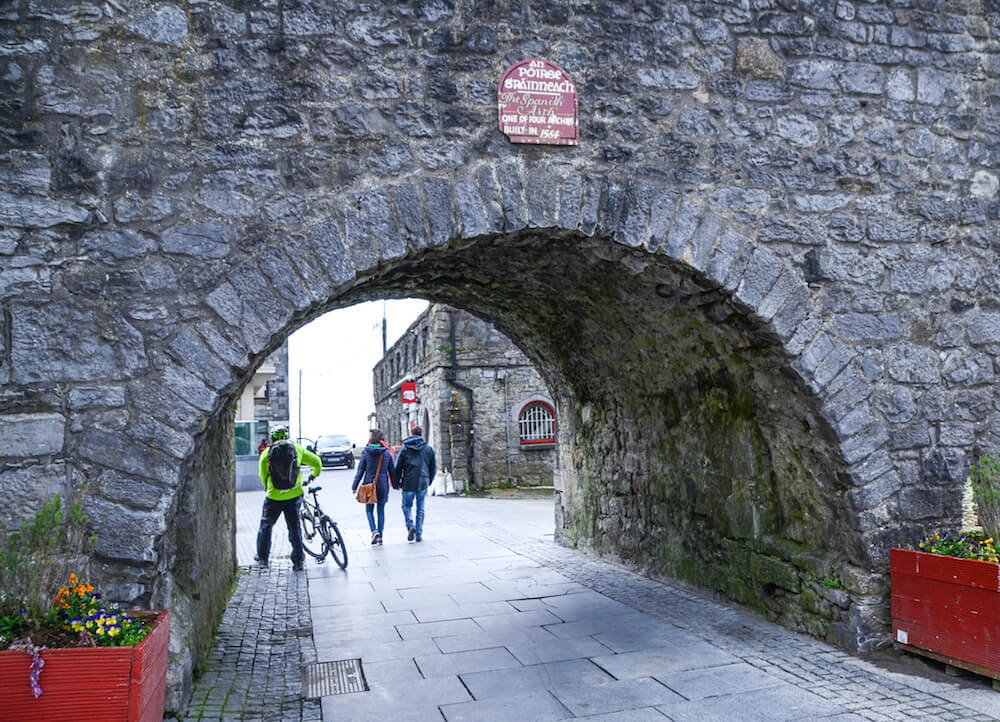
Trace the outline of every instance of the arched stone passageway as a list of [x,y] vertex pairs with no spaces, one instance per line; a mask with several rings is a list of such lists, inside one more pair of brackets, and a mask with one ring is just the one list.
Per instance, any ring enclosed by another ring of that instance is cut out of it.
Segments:
[[[556,517],[560,539],[615,556],[651,573],[677,575],[758,607],[789,625],[864,650],[884,639],[886,550],[958,523],[967,460],[1000,442],[993,381],[1000,340],[995,254],[997,243],[997,13],[987,5],[815,2],[752,8],[745,3],[562,3],[431,1],[378,3],[139,2],[128,8],[21,2],[0,15],[5,41],[0,58],[0,269],[4,455],[0,490],[24,500],[1,518],[16,524],[57,491],[83,500],[100,537],[94,571],[110,598],[175,610],[171,691],[175,704],[223,606],[232,577],[232,402],[255,368],[289,333],[325,311],[366,299],[416,295],[468,308],[495,323],[533,358],[558,400],[563,475]],[[496,81],[509,64],[536,55],[558,62],[580,88],[581,146],[558,148],[511,145],[496,128]]]

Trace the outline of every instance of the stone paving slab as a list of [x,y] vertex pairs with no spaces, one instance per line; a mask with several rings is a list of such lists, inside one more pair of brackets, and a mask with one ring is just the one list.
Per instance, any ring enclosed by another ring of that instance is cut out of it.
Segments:
[[577,718],[586,720],[589,722],[666,722],[668,719],[665,715],[655,708],[644,708],[642,709],[633,709],[605,714],[593,715]]
[[707,643],[692,638],[688,638],[666,647],[653,647],[617,654],[594,656],[592,661],[619,679],[659,675],[677,671],[711,668],[739,662],[738,658]]
[[[271,568],[249,567],[261,501],[259,492],[238,493],[240,578],[183,719],[252,720],[495,720],[499,719],[686,720],[781,720],[1000,719],[1000,697],[985,680],[892,672],[813,639],[790,632],[737,607],[722,604],[684,585],[647,579],[622,567],[552,543],[550,502],[430,497],[424,543],[407,543],[396,504],[389,505],[384,545],[372,546],[358,505],[348,505],[339,521],[351,555],[348,571],[307,561],[307,574],[293,574],[287,561],[287,535],[276,532]],[[310,663],[360,658],[370,691],[302,700],[301,670]]]
[[438,638],[434,640],[438,648],[444,653],[453,653],[478,649],[484,649],[520,643],[534,645],[547,643],[555,639],[545,629],[534,627],[516,628],[490,632],[484,630],[470,634]]
[[561,685],[552,690],[553,695],[576,716],[581,717],[596,714],[604,714],[666,704],[684,703],[685,699],[655,679],[643,678],[619,680],[608,680],[591,684],[584,684],[578,681]]
[[450,600],[437,606],[414,608],[410,610],[413,616],[421,623],[459,619],[504,615],[518,610],[508,601],[488,602],[469,604],[461,604]]
[[728,695],[754,691],[788,684],[748,664],[741,662],[733,664],[727,664],[715,667],[703,665],[698,669],[676,672],[659,671],[654,674],[655,678],[687,699],[696,700],[717,696],[722,692]]
[[331,696],[322,698],[322,712],[324,720],[341,720],[383,722],[394,722],[398,720],[411,720],[418,722],[440,719],[439,706],[472,700],[470,695],[457,677],[437,677],[412,682],[383,685],[373,685],[369,692]]
[[569,640],[555,639],[540,641],[520,641],[511,639],[506,642],[506,647],[515,658],[523,665],[528,666],[551,662],[598,657],[609,653],[610,649],[593,638],[578,638]]
[[319,644],[317,648],[317,656],[320,661],[335,661],[340,659],[361,658],[366,664],[402,659],[411,660],[416,657],[438,653],[440,651],[433,639],[423,639],[408,641],[398,641],[379,644],[366,644],[348,647],[341,647],[323,644]]
[[569,712],[550,692],[539,692],[512,697],[492,698],[457,704],[443,705],[440,710],[447,722],[482,722],[486,720],[530,720],[534,722],[555,722],[566,719]]
[[505,647],[499,646],[493,648],[481,649],[455,653],[419,656],[415,658],[416,663],[424,677],[455,676],[478,672],[483,672],[519,668],[523,666]]
[[765,689],[718,695],[697,700],[683,701],[656,707],[675,722],[732,722],[744,720],[811,720],[820,719],[841,713],[842,709],[835,701],[823,699],[806,690],[788,684]]
[[529,693],[552,691],[564,686],[583,684],[598,684],[613,681],[613,677],[586,659],[573,660],[542,664],[495,672],[474,672],[461,675],[462,681],[475,699],[502,698],[514,697]]

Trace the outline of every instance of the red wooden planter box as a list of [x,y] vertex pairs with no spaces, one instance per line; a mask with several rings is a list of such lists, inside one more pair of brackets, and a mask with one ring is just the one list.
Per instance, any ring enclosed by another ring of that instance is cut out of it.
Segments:
[[892,623],[895,647],[923,655],[998,680],[1000,676],[1000,564],[985,562],[893,548],[890,552]]
[[40,675],[41,697],[35,698],[30,686],[31,656],[23,651],[0,651],[0,722],[35,720],[56,721],[91,720],[133,722],[161,722],[163,715],[169,633],[169,611],[158,613],[151,632],[137,645],[133,647],[68,648],[46,650],[41,653],[45,664]]

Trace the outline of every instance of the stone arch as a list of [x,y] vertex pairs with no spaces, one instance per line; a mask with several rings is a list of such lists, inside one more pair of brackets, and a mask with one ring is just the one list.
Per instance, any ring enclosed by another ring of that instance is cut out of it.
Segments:
[[[520,5],[431,2],[380,5],[281,3],[249,13],[213,1],[182,8],[165,2],[130,14],[112,4],[102,13],[43,12],[23,2],[4,16],[10,39],[0,60],[5,112],[0,127],[1,380],[4,384],[4,491],[37,495],[57,490],[84,496],[100,532],[99,564],[106,594],[121,601],[173,607],[187,668],[217,618],[234,564],[226,509],[227,405],[254,367],[287,333],[327,309],[378,296],[425,294],[478,311],[526,349],[548,378],[562,419],[560,528],[565,541],[594,548],[654,573],[675,573],[764,608],[782,622],[860,649],[879,642],[885,549],[957,523],[966,454],[1000,442],[993,386],[1000,339],[996,276],[996,122],[995,11],[965,6],[924,13],[887,4],[870,12],[812,2],[763,8],[689,2]],[[490,121],[495,79],[508,61],[544,53],[569,71],[580,88],[581,145],[572,150],[510,146]],[[845,594],[825,594],[817,578],[842,576]],[[820,547],[847,551],[847,563],[814,552]],[[701,557],[691,540],[712,537]],[[730,506],[706,503],[722,489]]]
[[[884,553],[845,494],[871,471],[851,467],[855,447],[873,442],[864,427],[850,419],[869,393],[855,372],[859,362],[851,350],[818,323],[819,314],[800,271],[758,244],[746,228],[717,214],[708,204],[665,188],[580,175],[573,167],[506,163],[481,165],[463,179],[428,177],[375,189],[312,224],[307,234],[249,255],[204,294],[211,316],[177,332],[168,352],[177,365],[164,368],[163,384],[186,383],[185,395],[202,412],[215,417],[251,367],[237,359],[263,359],[291,330],[333,307],[380,296],[418,295],[473,309],[525,347],[553,389],[564,434],[560,537],[658,572],[679,576],[765,607],[779,596],[787,600],[772,613],[793,625],[803,582],[818,583],[829,577],[863,578]],[[844,643],[858,648],[862,629],[844,616],[833,620]],[[700,534],[712,537],[712,551],[694,565],[685,556]],[[667,502],[683,510],[682,517],[651,519],[648,509]],[[691,433],[695,423],[700,440],[685,457],[685,443],[672,428]],[[587,327],[587,314],[605,314],[618,329]],[[723,517],[711,519],[719,483],[726,487]],[[712,458],[714,425],[723,429],[725,453]],[[264,265],[287,273],[283,284],[268,284]],[[661,354],[665,361],[648,387],[639,371],[657,368]],[[602,511],[609,495],[622,505],[618,516]],[[605,374],[616,379],[598,394],[594,387]],[[631,432],[606,432],[623,424],[636,426]],[[859,605],[873,599],[854,587]],[[602,343],[594,333],[603,330],[613,340]]]
[[[229,533],[223,478],[207,469],[227,456],[225,440],[233,434],[225,412],[257,366],[291,331],[331,308],[381,296],[419,295],[472,309],[493,321],[529,353],[553,390],[561,424],[561,538],[655,572],[680,576],[754,604],[792,597],[826,574],[863,578],[878,553],[842,492],[850,486],[850,434],[842,445],[826,416],[839,417],[826,403],[844,388],[844,372],[858,362],[842,343],[819,327],[812,297],[796,268],[754,242],[753,235],[696,200],[663,188],[581,174],[570,166],[505,163],[481,165],[463,179],[429,177],[375,189],[308,226],[308,232],[277,244],[257,244],[230,270],[204,284],[204,308],[179,324],[149,361],[150,373],[126,384],[134,421],[124,434],[96,424],[84,430],[76,450],[82,459],[111,467],[97,476],[96,489],[106,502],[123,480],[143,477],[160,495],[156,510],[132,515],[132,534],[106,536],[100,554],[120,561],[117,578],[134,580],[127,594],[178,609],[177,634],[197,639],[201,630],[184,622],[215,618],[192,590],[233,560],[230,547],[205,560],[190,541],[193,526],[219,536]],[[691,458],[676,457],[685,444],[667,431],[688,421],[688,406],[698,408],[699,441]],[[728,474],[745,484],[724,494],[734,502],[728,518],[710,519],[704,508]],[[703,461],[710,451],[709,426],[725,421],[728,448],[748,458]],[[720,523],[727,528],[713,538],[704,569],[689,566],[693,541]],[[669,361],[655,378],[683,380],[681,394],[672,385],[633,386],[661,355]],[[856,648],[865,627],[847,618],[846,609],[834,634]],[[210,238],[223,228],[181,225],[166,233],[185,238]],[[813,524],[768,518],[755,496],[762,493],[774,516],[820,512]],[[95,521],[104,528],[115,527],[122,509],[94,503]],[[795,603],[774,608],[774,615],[797,627]],[[656,516],[655,507],[668,502],[686,511],[680,516]],[[617,380],[599,393],[584,382],[604,376]],[[861,587],[853,587],[855,608],[871,601]],[[832,551],[848,551],[847,569],[832,559]],[[606,326],[587,326],[587,314],[600,315]],[[799,483],[790,493],[780,485],[786,477]],[[788,471],[768,458],[771,454],[792,465]],[[680,467],[701,469],[700,475],[686,475]],[[810,532],[832,544],[810,542]],[[614,326],[609,342],[598,340]]]

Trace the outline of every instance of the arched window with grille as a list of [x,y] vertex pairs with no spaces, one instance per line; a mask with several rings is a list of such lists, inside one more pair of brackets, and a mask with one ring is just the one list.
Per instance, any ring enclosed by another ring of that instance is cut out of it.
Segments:
[[543,401],[531,401],[523,406],[518,416],[518,430],[519,442],[523,446],[546,444],[552,444],[556,441],[555,430],[555,414],[553,408],[547,403]]

